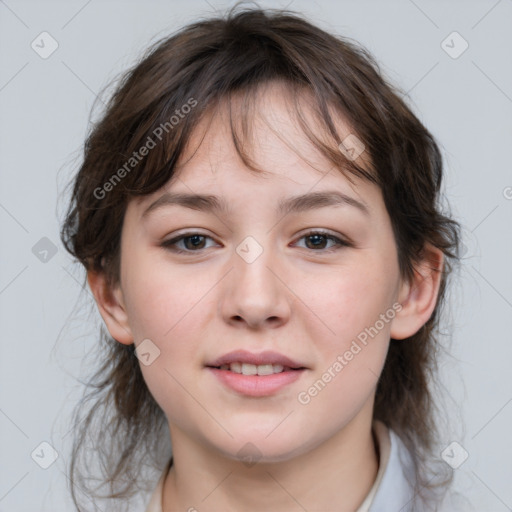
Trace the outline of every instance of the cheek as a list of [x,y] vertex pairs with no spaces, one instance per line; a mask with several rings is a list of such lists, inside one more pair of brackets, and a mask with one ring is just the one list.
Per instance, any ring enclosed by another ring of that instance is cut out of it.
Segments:
[[[307,299],[303,301],[315,315],[311,316],[310,328],[315,329],[316,335],[311,340],[323,340],[324,346],[324,351],[332,356],[333,352],[338,352],[348,346],[352,340],[379,321],[380,316],[391,310],[396,293],[396,284],[397,278],[391,266],[387,273],[381,271],[377,265],[365,264],[360,267],[352,266],[335,272],[331,271],[328,279],[316,276],[302,282],[300,294]],[[378,322],[378,330],[383,332],[380,338],[385,339],[389,333],[390,323]],[[321,330],[323,335],[319,336]]]
[[320,358],[310,379],[306,382],[298,401],[312,412],[310,421],[314,423],[325,417],[325,409],[329,408],[328,421],[333,427],[344,418],[351,418],[373,393],[384,364],[389,344],[391,321],[394,316],[393,306],[398,270],[389,262],[388,271],[384,272],[385,262],[362,262],[360,266],[355,264],[339,270],[329,279],[319,279],[315,286],[312,280],[303,282],[302,292],[312,310],[316,312],[319,318],[312,317],[308,323],[309,337],[316,344]]
[[137,339],[150,338],[163,345],[167,344],[188,322],[189,317],[194,315],[197,309],[201,309],[201,303],[214,284],[213,278],[203,275],[200,279],[185,267],[179,269],[160,258],[151,258],[142,256],[138,258],[134,258],[127,262],[126,284],[125,288],[127,300],[127,311],[131,327]]
[[[189,405],[190,399],[182,388],[193,389],[189,380],[195,364],[199,369],[201,362],[197,357],[205,336],[205,325],[211,322],[215,307],[208,293],[216,283],[213,275],[202,275],[200,280],[184,267],[178,272],[168,263],[156,258],[150,261],[142,256],[136,259],[133,253],[126,261],[124,285],[129,322],[137,344],[147,338],[155,344],[159,352],[158,357],[148,366],[141,364],[141,369],[147,385],[155,399],[164,410],[183,410]],[[172,396],[172,408],[168,405]]]
[[[383,293],[381,285],[371,285],[375,280],[351,276],[330,285],[328,294],[319,294],[316,298],[316,307],[325,322],[334,333],[325,334],[325,328],[318,322],[311,324],[309,336],[317,346],[317,353],[321,356],[313,372],[301,390],[302,394],[297,397],[299,404],[303,405],[309,413],[308,420],[313,428],[335,429],[354,416],[367,401],[374,391],[385,361],[389,344],[392,308],[391,293]],[[386,320],[381,320],[381,313]],[[384,316],[388,312],[390,318]]]

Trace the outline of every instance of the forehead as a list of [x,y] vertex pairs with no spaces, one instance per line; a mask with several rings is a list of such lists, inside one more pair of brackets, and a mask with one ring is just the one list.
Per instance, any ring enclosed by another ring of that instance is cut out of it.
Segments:
[[[206,159],[210,162],[221,163],[236,156],[235,139],[242,150],[262,170],[269,172],[277,170],[281,173],[289,174],[294,171],[289,167],[293,162],[302,160],[321,173],[333,165],[319,150],[305,133],[305,129],[310,131],[326,144],[336,147],[336,144],[328,140],[325,125],[319,122],[312,105],[314,100],[311,92],[305,89],[300,91],[289,91],[285,82],[269,82],[245,94],[240,93],[222,100],[213,111],[207,113],[193,132],[179,163],[184,162],[193,155],[197,162]],[[332,112],[338,134],[342,140],[354,131],[346,120]],[[302,127],[300,117],[305,125]]]
[[[359,196],[363,189],[371,188],[372,184],[347,172],[349,179],[314,145],[298,121],[296,99],[308,129],[325,142],[337,149],[335,145],[325,137],[325,127],[319,123],[310,106],[312,99],[307,91],[295,98],[288,92],[285,85],[280,83],[270,83],[257,89],[255,93],[248,96],[236,95],[218,104],[217,108],[207,111],[199,123],[194,129],[178,162],[173,177],[161,190],[137,200],[138,207],[142,209],[160,195],[171,190],[189,193],[206,193],[210,192],[233,199],[247,200],[248,191],[255,200],[257,191],[263,191],[267,200],[287,195],[291,192],[304,193],[318,188],[351,192],[352,196]],[[333,114],[333,119],[341,141],[354,132],[351,126],[339,115]],[[258,170],[254,171],[248,169],[235,145],[237,139],[240,150]]]

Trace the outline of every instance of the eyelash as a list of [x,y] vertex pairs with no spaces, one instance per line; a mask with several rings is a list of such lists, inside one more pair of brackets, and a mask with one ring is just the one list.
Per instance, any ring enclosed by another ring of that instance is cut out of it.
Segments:
[[[337,246],[334,246],[330,248],[317,250],[313,249],[308,249],[314,252],[330,253],[338,250],[344,247],[351,247],[352,244],[329,233],[321,230],[314,230],[316,231],[311,231],[301,236],[299,240],[317,235],[323,236],[328,240],[335,242]],[[192,232],[188,232],[180,235],[172,239],[163,242],[161,246],[168,250],[178,254],[193,253],[199,253],[204,249],[192,250],[187,250],[179,249],[175,247],[177,243],[185,239],[191,238],[195,236],[199,236],[205,238],[212,238],[208,236],[200,233]]]

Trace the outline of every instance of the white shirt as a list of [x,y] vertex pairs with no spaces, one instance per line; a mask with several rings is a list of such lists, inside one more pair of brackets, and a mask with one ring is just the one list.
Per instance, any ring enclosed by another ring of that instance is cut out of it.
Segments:
[[[379,467],[375,482],[362,504],[355,512],[387,512],[391,511],[412,512],[414,507],[412,502],[414,495],[413,487],[406,477],[414,474],[414,468],[411,456],[403,443],[397,435],[386,427],[382,422],[374,421],[373,428],[379,451]],[[163,483],[170,467],[170,461],[164,470],[147,506],[146,512],[162,512]],[[415,512],[419,512],[416,506]]]

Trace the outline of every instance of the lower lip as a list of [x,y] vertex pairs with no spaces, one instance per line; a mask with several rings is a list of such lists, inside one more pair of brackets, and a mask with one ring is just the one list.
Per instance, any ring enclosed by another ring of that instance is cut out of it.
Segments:
[[249,376],[232,372],[228,370],[221,370],[217,368],[207,367],[224,385],[237,392],[247,396],[260,397],[273,395],[286,386],[296,381],[303,373],[305,369],[285,371],[278,373],[264,376],[254,375]]

